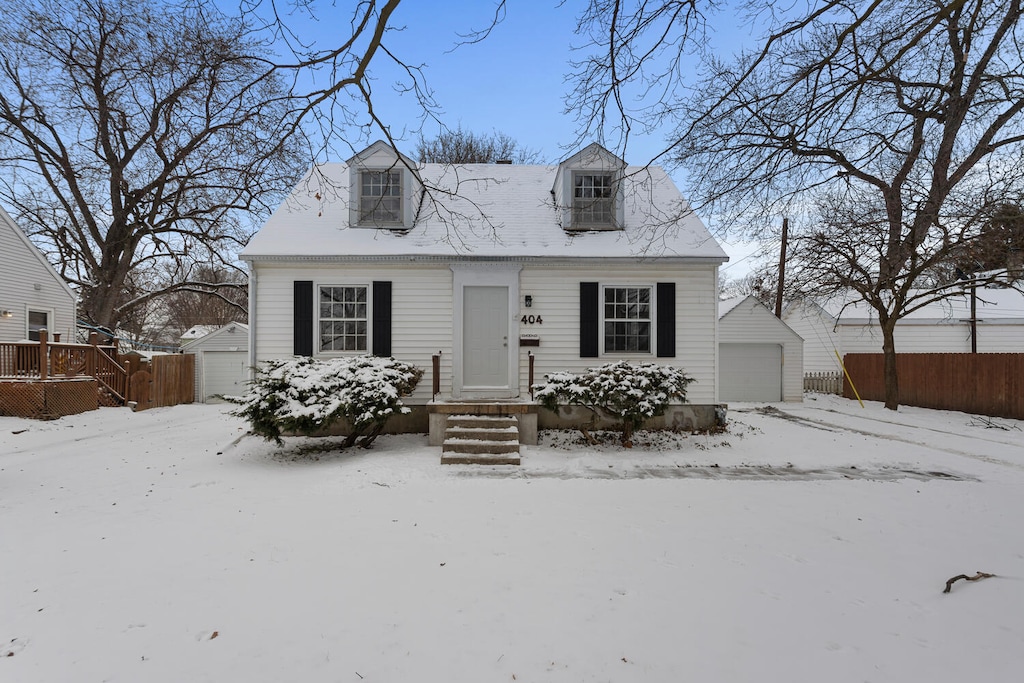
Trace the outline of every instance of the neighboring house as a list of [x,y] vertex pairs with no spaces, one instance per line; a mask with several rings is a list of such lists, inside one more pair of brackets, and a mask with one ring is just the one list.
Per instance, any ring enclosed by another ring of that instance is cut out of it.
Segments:
[[[631,167],[596,144],[556,165],[418,165],[378,141],[346,162],[320,165],[303,180],[240,254],[250,267],[250,363],[297,355],[325,358],[362,354],[393,356],[424,369],[424,378],[407,404],[415,406],[409,429],[426,429],[426,405],[447,401],[497,400],[529,402],[529,355],[535,360],[535,383],[543,383],[545,373],[579,370],[624,358],[679,366],[697,380],[688,390],[690,420],[710,424],[717,401],[717,275],[727,257],[660,167]],[[439,355],[439,393],[434,401],[431,368],[432,356]]]
[[0,207],[0,343],[39,339],[39,330],[46,329],[52,341],[54,334],[60,334],[62,342],[75,342],[77,295],[48,263],[44,256],[28,238],[4,209]]
[[719,302],[719,393],[721,401],[803,401],[803,339],[754,296],[742,296]]
[[229,323],[212,331],[201,337],[189,341],[182,346],[183,353],[195,355],[195,401],[202,402],[217,401],[219,396],[230,396],[244,394],[249,377],[248,340],[249,327],[242,323]]
[[[861,301],[845,305],[840,301],[817,303],[805,301],[789,305],[783,315],[784,321],[804,338],[804,368],[806,372],[838,372],[840,368],[836,353],[842,356],[849,353],[881,353],[883,339],[876,313]],[[972,348],[971,306],[969,292],[927,305],[911,313],[897,323],[895,337],[896,353],[970,353]],[[978,287],[976,304],[976,345],[978,353],[1024,353],[1024,294],[1009,288]]]

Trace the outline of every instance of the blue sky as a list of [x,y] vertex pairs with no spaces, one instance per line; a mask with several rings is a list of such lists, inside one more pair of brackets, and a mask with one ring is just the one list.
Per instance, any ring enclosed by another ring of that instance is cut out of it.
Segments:
[[[393,16],[393,25],[404,29],[389,36],[387,43],[401,58],[424,66],[425,77],[442,111],[440,118],[446,125],[480,133],[498,131],[508,134],[525,147],[539,152],[544,161],[556,162],[578,150],[570,146],[577,139],[577,124],[572,114],[565,112],[565,96],[572,86],[565,81],[574,57],[583,56],[570,48],[585,41],[574,33],[578,13],[586,0],[509,0],[503,19],[486,39],[476,44],[459,44],[459,35],[488,26],[494,16],[495,4],[492,0],[450,0],[444,1],[404,0]],[[421,110],[411,95],[394,93],[393,84],[398,75],[378,65],[375,72],[374,99],[378,114],[388,122],[403,151],[413,153],[419,133]],[[321,46],[336,45],[347,33],[353,1],[338,0],[335,7],[321,2],[317,21],[292,17],[289,24],[304,40],[316,40]],[[662,149],[667,129],[647,136],[633,136],[625,156],[628,163],[645,163]],[[727,51],[739,46],[737,23],[731,15],[712,18],[712,39]],[[729,278],[744,274],[750,259],[736,263],[750,252],[753,246],[722,243],[734,262],[724,271]],[[438,124],[429,121],[421,128],[428,139],[438,133]],[[339,148],[338,158],[347,158]],[[363,145],[353,140],[356,149]]]

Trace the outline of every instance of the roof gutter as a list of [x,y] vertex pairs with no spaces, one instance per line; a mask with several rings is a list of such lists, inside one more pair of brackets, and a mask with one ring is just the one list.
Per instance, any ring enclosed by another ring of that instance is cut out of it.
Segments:
[[677,265],[719,265],[729,260],[727,256],[635,256],[628,257],[580,256],[529,256],[523,255],[497,256],[397,254],[393,255],[241,255],[240,259],[250,264],[263,263],[299,262],[306,263],[391,263],[408,262],[445,264],[455,262],[503,262],[526,263],[574,264],[582,266],[592,265],[596,263],[613,265],[615,264],[632,265],[640,263],[660,263]]

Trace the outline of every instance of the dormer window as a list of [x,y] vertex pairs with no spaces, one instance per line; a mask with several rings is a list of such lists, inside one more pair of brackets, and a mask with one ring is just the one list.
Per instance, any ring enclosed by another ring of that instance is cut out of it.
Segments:
[[615,222],[615,210],[614,203],[615,191],[613,173],[597,173],[577,171],[573,173],[572,222],[572,227],[577,228],[600,227],[612,227]]
[[422,187],[416,163],[407,157],[400,154],[383,141],[377,141],[345,162],[349,168],[349,227],[355,227],[402,231],[412,229],[415,220],[416,198],[421,196]]
[[402,170],[373,171],[365,170],[361,172],[359,204],[359,224],[383,225],[388,224],[399,225],[403,223]]
[[626,182],[626,163],[595,143],[563,161],[558,166],[551,192],[561,225],[565,230],[582,232],[589,231],[623,230],[625,226],[624,189]]

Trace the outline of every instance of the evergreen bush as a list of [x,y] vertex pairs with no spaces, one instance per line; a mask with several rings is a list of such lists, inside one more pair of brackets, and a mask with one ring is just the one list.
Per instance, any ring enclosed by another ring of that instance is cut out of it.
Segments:
[[392,415],[409,413],[401,399],[413,392],[422,375],[422,370],[410,364],[390,358],[361,356],[321,360],[307,357],[269,360],[261,365],[247,395],[227,399],[241,405],[232,414],[247,419],[254,433],[280,444],[282,434],[293,433],[312,435],[330,427],[340,420],[346,420],[352,428],[343,445],[349,447],[357,443],[364,448],[369,447]]

